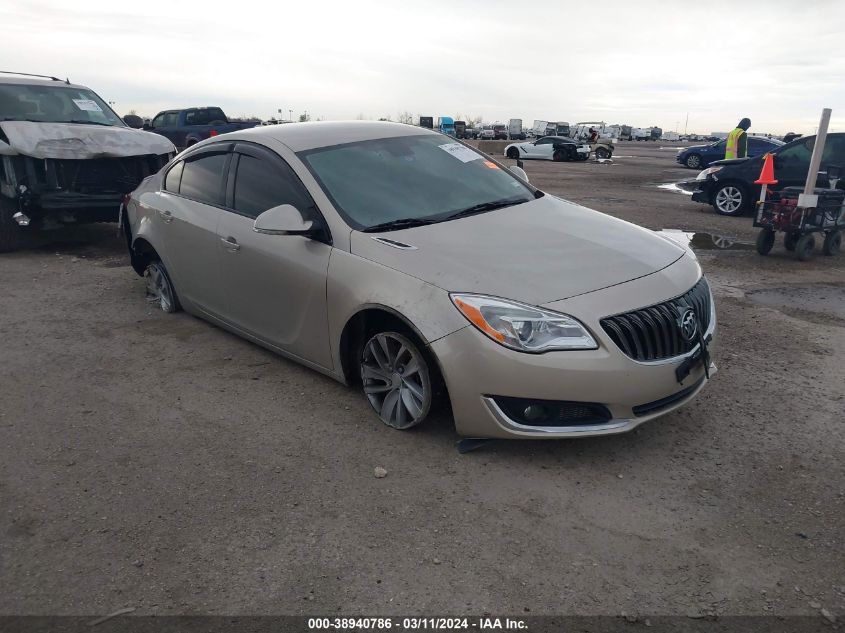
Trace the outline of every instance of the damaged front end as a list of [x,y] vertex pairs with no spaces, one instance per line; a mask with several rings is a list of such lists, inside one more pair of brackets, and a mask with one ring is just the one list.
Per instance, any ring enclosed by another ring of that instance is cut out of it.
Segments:
[[170,153],[122,157],[108,157],[81,159],[34,158],[26,155],[3,155],[0,164],[0,196],[6,204],[11,205],[17,225],[43,229],[67,224],[117,221],[120,205],[124,195],[131,192],[148,176],[155,173],[169,161]]

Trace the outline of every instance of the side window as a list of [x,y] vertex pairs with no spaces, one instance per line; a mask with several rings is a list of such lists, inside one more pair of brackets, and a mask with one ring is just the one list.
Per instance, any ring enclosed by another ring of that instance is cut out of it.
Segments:
[[543,137],[545,138],[542,138],[536,142],[536,145],[540,145],[551,144],[553,140],[548,137]]
[[234,190],[234,207],[236,211],[253,219],[270,208],[284,204],[291,204],[306,215],[313,204],[309,196],[290,167],[278,161],[270,161],[243,154],[239,158]]
[[223,205],[223,175],[228,153],[204,154],[194,160],[185,160],[179,191],[181,195],[200,202],[217,205]]
[[835,136],[829,136],[826,141],[822,159],[822,167],[831,164],[845,168],[845,137]]
[[156,128],[159,127],[164,127],[165,125],[164,120],[165,122],[166,112],[158,115],[153,119],[152,123],[152,127]]
[[777,155],[781,161],[790,164],[809,163],[810,158],[814,144],[815,137],[811,137],[797,142],[781,150]]
[[179,193],[181,179],[183,171],[184,164],[181,160],[173,166],[167,173],[165,177],[164,188],[166,191],[174,193]]
[[164,114],[163,121],[161,125],[163,127],[176,127],[178,124],[178,112],[169,112]]

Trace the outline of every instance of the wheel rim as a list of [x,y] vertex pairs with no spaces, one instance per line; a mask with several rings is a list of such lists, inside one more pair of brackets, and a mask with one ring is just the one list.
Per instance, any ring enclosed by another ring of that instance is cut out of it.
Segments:
[[168,312],[172,311],[173,301],[172,294],[172,290],[162,268],[156,264],[151,264],[146,271],[147,285],[146,290],[149,301],[153,303],[158,303],[163,311]]
[[700,164],[700,159],[697,155],[693,155],[687,158],[687,166],[691,168],[698,168]]
[[731,186],[726,186],[719,190],[716,197],[716,204],[720,211],[727,213],[735,213],[742,206],[742,193],[738,188]]
[[380,333],[370,339],[363,349],[361,364],[361,373],[364,391],[371,405],[385,424],[398,429],[408,428],[421,422],[427,414],[431,403],[431,387],[425,362],[416,348],[406,338],[390,333]]
[[604,159],[608,157],[607,152],[606,150],[602,149],[598,149],[596,152],[597,158],[599,158]]

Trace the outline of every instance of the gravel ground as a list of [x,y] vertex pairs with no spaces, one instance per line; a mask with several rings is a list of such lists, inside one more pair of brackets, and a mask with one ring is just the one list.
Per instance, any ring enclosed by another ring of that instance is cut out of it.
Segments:
[[[798,263],[778,245],[768,259],[748,250],[700,250],[700,259],[715,289],[720,322],[719,373],[694,404],[624,436],[552,442],[499,442],[462,457],[449,419],[437,419],[412,432],[391,431],[372,416],[362,395],[185,314],[165,315],[144,302],[143,282],[132,272],[113,225],[99,225],[51,235],[29,250],[0,256],[0,535],[0,614],[101,614],[132,606],[137,614],[575,614],[805,614],[845,614],[843,459],[844,452],[845,256]],[[549,192],[654,229],[673,228],[754,240],[750,218],[725,218],[659,185],[695,175],[674,163],[674,151],[653,143],[620,144],[614,164],[525,163],[532,182]]]

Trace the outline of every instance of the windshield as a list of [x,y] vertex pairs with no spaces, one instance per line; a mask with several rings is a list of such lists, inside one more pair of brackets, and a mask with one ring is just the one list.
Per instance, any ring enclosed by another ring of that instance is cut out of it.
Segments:
[[349,225],[360,230],[398,220],[442,221],[459,212],[477,208],[492,203],[518,204],[535,199],[534,192],[514,176],[469,147],[437,134],[371,140],[310,150],[298,153]]
[[85,89],[54,85],[0,84],[0,120],[70,123],[89,123],[114,126],[125,126],[120,118],[92,91]]

